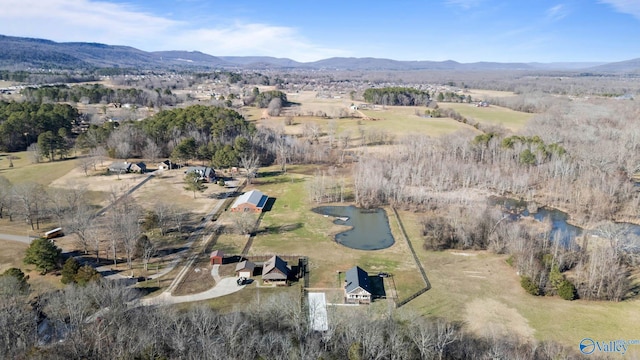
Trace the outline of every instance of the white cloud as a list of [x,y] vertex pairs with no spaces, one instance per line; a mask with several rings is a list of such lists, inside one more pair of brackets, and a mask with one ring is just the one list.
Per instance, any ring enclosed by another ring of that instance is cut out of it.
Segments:
[[236,55],[240,56],[261,55],[280,57],[288,57],[300,61],[311,61],[333,56],[343,56],[347,53],[340,50],[324,48],[311,43],[297,34],[294,28],[274,26],[265,24],[236,22],[224,27],[187,30],[174,37],[169,37],[164,47],[168,49],[179,45],[183,49],[197,49],[203,52],[215,55]]
[[133,6],[110,3],[106,1],[82,0],[1,0],[3,9],[0,13],[0,34],[18,36],[42,38],[62,42],[76,41],[81,42],[96,42],[117,45],[128,45],[148,51],[161,50],[197,50],[213,55],[257,55],[287,57],[300,61],[310,61],[333,56],[343,56],[347,54],[343,51],[321,47],[304,38],[294,28],[255,23],[238,22],[205,28],[194,28],[188,23],[143,12]]
[[568,15],[569,13],[568,9],[563,4],[559,4],[547,9],[546,14],[546,18],[551,21],[556,21],[560,20]]
[[600,0],[599,2],[603,4],[607,4],[613,7],[616,11],[634,16],[635,17],[640,20],[640,1],[636,0]]

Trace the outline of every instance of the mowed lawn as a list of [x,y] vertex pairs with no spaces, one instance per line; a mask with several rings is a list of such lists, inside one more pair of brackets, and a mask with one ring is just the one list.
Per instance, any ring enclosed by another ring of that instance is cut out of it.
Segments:
[[[51,162],[44,160],[40,163],[32,163],[29,152],[25,152],[9,153],[0,153],[0,176],[4,176],[13,184],[29,181],[32,181],[45,186],[66,174],[74,168],[78,166],[76,159],[58,160]],[[13,167],[10,166],[9,156],[17,158],[12,160]]]
[[491,105],[488,107],[477,107],[473,104],[459,103],[439,103],[439,107],[453,109],[464,117],[473,119],[485,125],[501,125],[510,130],[517,131],[521,129],[534,115],[534,114],[515,111],[507,108]]
[[[452,251],[436,252],[423,250],[419,230],[419,214],[401,211],[400,215],[431,282],[433,288],[399,310],[430,316],[443,316],[449,319],[463,321],[472,330],[480,334],[512,334],[531,339],[557,341],[577,350],[578,342],[586,336],[598,340],[634,339],[639,338],[640,300],[634,299],[616,303],[584,300],[566,301],[556,297],[535,297],[528,294],[521,288],[516,271],[505,262],[507,255],[498,255],[483,251]],[[630,349],[640,356],[640,346]]]
[[[272,209],[265,213],[248,255],[258,255],[271,254],[308,256],[310,265],[310,288],[342,288],[337,271],[343,272],[356,265],[371,273],[386,272],[394,274],[395,283],[400,298],[406,297],[422,288],[421,279],[404,240],[400,236],[395,220],[389,210],[387,213],[390,218],[392,232],[396,241],[390,248],[372,251],[367,251],[351,249],[335,242],[333,235],[348,228],[333,224],[334,219],[312,212],[313,207],[327,204],[316,204],[310,201],[306,189],[308,176],[301,174],[309,172],[308,166],[292,166],[286,174],[260,177],[250,186],[246,187],[245,191],[255,188],[275,199]],[[240,251],[246,241],[239,235],[220,235],[217,244],[218,248]],[[234,215],[229,213],[224,216],[228,218]]]

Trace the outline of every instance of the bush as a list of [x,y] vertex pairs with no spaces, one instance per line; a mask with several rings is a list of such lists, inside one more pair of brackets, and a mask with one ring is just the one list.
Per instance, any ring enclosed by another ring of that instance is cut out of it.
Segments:
[[101,276],[98,271],[89,265],[84,265],[78,269],[78,271],[75,277],[75,280],[78,285],[83,286],[90,282],[100,280]]
[[62,276],[61,282],[64,284],[75,282],[75,278],[77,273],[80,266],[78,262],[72,256],[66,260],[64,264],[61,272]]
[[521,282],[520,280],[521,285],[526,291],[532,295],[536,296],[540,295],[539,287],[538,287],[530,277],[526,276],[521,276]]
[[558,285],[557,290],[558,294],[562,299],[567,300],[574,300],[576,297],[576,289],[574,285],[568,280],[565,279]]
[[510,256],[505,260],[508,265],[512,267],[514,266],[514,256],[512,255]]

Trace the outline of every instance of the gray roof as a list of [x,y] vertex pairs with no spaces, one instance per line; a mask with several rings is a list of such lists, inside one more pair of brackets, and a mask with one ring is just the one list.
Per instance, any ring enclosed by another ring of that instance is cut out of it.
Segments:
[[289,267],[287,265],[286,261],[277,256],[274,256],[268,260],[264,265],[262,278],[266,280],[286,280],[290,271]]
[[371,291],[369,283],[369,278],[368,274],[364,270],[357,266],[355,266],[346,272],[345,289],[347,293],[349,293],[357,289],[358,287],[361,288],[370,294],[371,294]]
[[125,162],[114,162],[110,165],[109,166],[109,170],[112,171],[125,171],[125,172],[129,170],[131,166],[131,163]]
[[238,263],[236,266],[235,270],[236,272],[244,270],[248,270],[253,271],[255,267],[255,265],[253,262],[246,260],[243,261]]
[[216,176],[215,175],[214,171],[212,168],[203,166],[193,166],[195,167],[191,167],[187,168],[186,173],[196,172],[200,177],[207,177],[207,178]]
[[245,193],[238,197],[234,203],[233,202],[232,208],[235,208],[240,205],[246,203],[252,204],[257,208],[263,208],[269,198],[261,192],[257,190],[252,190]]

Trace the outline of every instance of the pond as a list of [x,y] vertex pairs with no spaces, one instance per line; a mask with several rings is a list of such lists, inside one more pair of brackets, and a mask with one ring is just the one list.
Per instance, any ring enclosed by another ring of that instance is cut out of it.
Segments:
[[[581,227],[575,226],[567,222],[569,217],[567,213],[552,208],[540,207],[534,212],[530,212],[526,201],[519,200],[503,197],[490,197],[489,202],[493,205],[498,205],[503,207],[507,213],[512,214],[512,219],[516,220],[521,216],[531,216],[537,220],[542,222],[550,220],[552,226],[549,238],[553,241],[558,241],[566,247],[570,244],[572,239],[581,236],[584,230]],[[627,228],[630,233],[640,236],[640,226],[635,224],[627,223],[617,223]]]
[[388,217],[383,209],[372,209],[370,210],[358,208],[354,206],[323,206],[312,209],[314,212],[322,215],[335,217],[334,224],[350,226],[350,229],[340,233],[335,236],[335,241],[350,248],[362,250],[377,250],[387,248],[394,244],[394,239],[390,229]]

